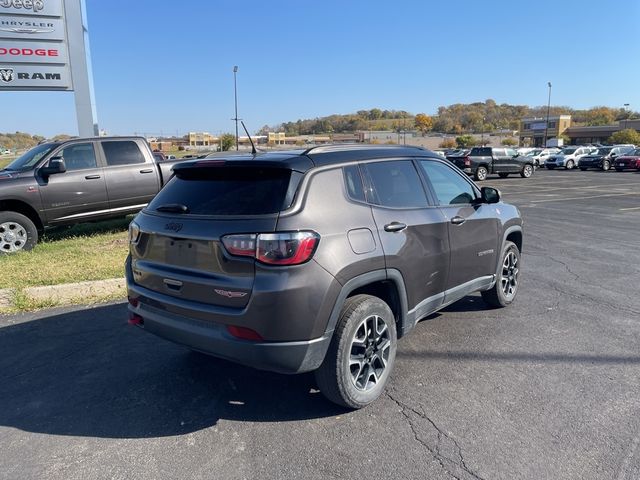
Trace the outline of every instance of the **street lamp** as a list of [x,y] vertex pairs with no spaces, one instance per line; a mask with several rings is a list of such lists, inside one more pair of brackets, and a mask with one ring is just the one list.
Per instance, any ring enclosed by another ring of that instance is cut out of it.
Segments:
[[233,70],[234,76],[234,91],[235,113],[235,117],[233,120],[235,121],[236,141],[236,151],[240,150],[239,149],[238,123],[239,119],[238,117],[237,94],[237,82],[236,78],[238,70],[238,66],[234,66]]
[[548,127],[549,121],[550,108],[551,90],[552,86],[551,82],[548,82],[548,100],[547,111],[545,127],[544,141],[542,147],[542,148],[546,148],[547,146]]
[[627,122],[629,115],[629,108],[627,108],[631,105],[629,103],[625,103],[624,105],[626,113],[625,117],[624,128],[625,130],[627,127]]

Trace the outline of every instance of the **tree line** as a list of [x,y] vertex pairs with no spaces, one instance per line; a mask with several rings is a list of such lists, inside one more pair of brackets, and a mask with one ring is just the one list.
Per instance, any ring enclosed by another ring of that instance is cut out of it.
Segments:
[[[520,118],[531,117],[545,118],[547,114],[547,106],[531,107],[524,105],[497,104],[494,100],[489,99],[484,102],[478,102],[467,104],[456,104],[439,107],[436,115],[431,116],[424,113],[413,114],[402,110],[384,110],[376,108],[343,115],[337,114],[311,119],[301,119],[272,126],[265,125],[258,133],[265,134],[269,131],[283,131],[288,135],[308,135],[317,134],[348,133],[360,130],[391,130],[396,131],[416,129],[425,133],[430,131],[453,134],[477,133],[501,130],[518,130]],[[563,106],[551,106],[549,112],[550,116],[564,114],[571,115],[573,124],[591,126],[611,124],[619,120],[640,116],[639,112],[632,112],[625,109],[600,106],[582,110]]]

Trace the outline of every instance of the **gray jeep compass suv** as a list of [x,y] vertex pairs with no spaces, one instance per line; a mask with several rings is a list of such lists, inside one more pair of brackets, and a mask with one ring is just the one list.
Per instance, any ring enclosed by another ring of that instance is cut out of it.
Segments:
[[519,286],[522,221],[516,207],[502,203],[497,189],[479,188],[459,169],[429,151],[411,147],[356,145],[315,147],[307,150],[221,156],[180,163],[174,167],[175,176],[130,225],[130,255],[126,261],[130,322],[150,332],[198,351],[261,369],[285,373],[315,371],[319,388],[331,401],[356,409],[373,402],[383,391],[394,365],[398,338],[408,334],[420,319],[478,290],[489,306],[506,306],[514,300]]

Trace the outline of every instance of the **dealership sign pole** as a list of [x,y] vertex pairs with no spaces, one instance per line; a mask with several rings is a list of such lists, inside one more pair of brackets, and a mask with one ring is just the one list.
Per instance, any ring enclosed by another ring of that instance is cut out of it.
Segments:
[[99,135],[92,82],[85,0],[0,0],[0,91],[74,91],[79,135],[84,136]]

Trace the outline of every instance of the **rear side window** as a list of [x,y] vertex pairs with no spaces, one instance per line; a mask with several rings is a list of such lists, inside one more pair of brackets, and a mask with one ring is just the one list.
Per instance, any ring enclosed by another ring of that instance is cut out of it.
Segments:
[[188,209],[186,213],[196,215],[259,215],[276,213],[289,207],[293,199],[294,185],[290,185],[292,178],[292,170],[276,168],[223,167],[215,168],[194,168],[181,170],[160,192],[148,206],[148,210],[157,210],[160,206],[173,205],[183,205]]
[[344,173],[345,183],[348,195],[352,199],[357,201],[366,202],[365,195],[362,180],[358,166],[355,165],[353,166],[346,167],[343,169]]
[[137,143],[133,141],[110,141],[101,143],[105,154],[106,160],[108,166],[117,166],[135,164],[145,163],[145,159]]
[[471,149],[470,156],[490,156],[492,155],[492,151],[490,147],[475,147]]
[[368,201],[374,204],[388,207],[401,208],[414,208],[425,207],[427,203],[426,195],[418,174],[412,162],[408,160],[398,160],[363,164],[362,168],[370,184],[370,188]]

